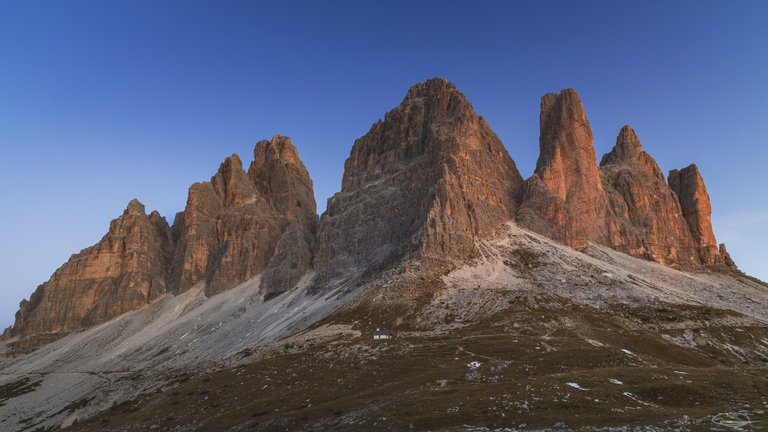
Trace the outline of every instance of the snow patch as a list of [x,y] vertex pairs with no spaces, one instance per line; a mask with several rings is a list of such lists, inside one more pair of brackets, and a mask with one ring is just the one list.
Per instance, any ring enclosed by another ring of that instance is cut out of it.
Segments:
[[640,400],[636,396],[629,392],[624,392],[623,395],[637,402],[646,406],[658,407],[658,405]]
[[572,382],[567,382],[566,384],[571,387],[579,390],[586,391],[591,390],[586,388],[581,387],[578,383]]

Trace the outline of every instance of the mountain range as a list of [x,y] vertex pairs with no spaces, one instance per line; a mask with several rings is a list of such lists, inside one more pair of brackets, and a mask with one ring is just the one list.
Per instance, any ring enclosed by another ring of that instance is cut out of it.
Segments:
[[[69,426],[76,430],[141,430],[157,423],[162,430],[399,430],[407,428],[447,430],[464,422],[482,427],[502,426],[501,413],[463,417],[460,423],[445,423],[423,412],[403,413],[388,393],[370,393],[357,401],[325,402],[312,377],[296,371],[311,367],[344,382],[336,367],[322,362],[332,359],[359,374],[349,357],[377,368],[377,361],[397,362],[415,355],[440,371],[437,356],[477,361],[419,383],[410,370],[401,371],[404,388],[416,404],[451,399],[441,413],[458,403],[445,390],[463,383],[472,394],[480,383],[499,383],[517,355],[584,355],[585,383],[610,368],[635,367],[637,386],[661,370],[696,368],[701,380],[737,383],[720,400],[696,399],[702,390],[689,383],[671,391],[625,391],[616,399],[654,412],[635,415],[622,404],[608,404],[619,424],[675,419],[681,410],[664,409],[666,400],[684,392],[713,410],[721,404],[763,404],[768,381],[763,376],[744,394],[740,386],[768,363],[768,286],[740,272],[723,244],[717,244],[710,219],[711,204],[702,175],[695,164],[664,174],[629,124],[619,128],[614,148],[597,162],[590,125],[578,92],[567,89],[541,97],[539,156],[533,176],[524,180],[498,136],[462,93],[450,82],[437,78],[411,86],[401,104],[387,113],[354,143],[345,164],[341,190],[328,200],[326,211],[318,217],[312,180],[292,141],[282,134],[257,143],[247,171],[236,153],[224,160],[212,178],[189,187],[186,205],[171,224],[133,199],[98,243],[75,254],[19,306],[14,325],[3,332],[0,389],[0,410],[8,414],[2,422],[21,430]],[[173,389],[182,388],[194,400],[216,373],[232,386],[245,373],[266,395],[250,395],[258,414],[233,413],[233,392],[214,418],[187,413],[171,402]],[[549,418],[522,407],[518,396],[509,407],[531,427],[548,427]],[[549,360],[536,387],[578,365],[566,359]],[[393,331],[396,343],[371,345],[368,333],[380,325]],[[329,409],[319,412],[290,394],[291,384]],[[268,402],[282,397],[302,406],[284,414]],[[518,365],[517,380],[536,375],[532,359]],[[282,387],[270,388],[269,367],[280,371]],[[611,426],[596,415],[584,417],[584,425]],[[562,381],[571,393],[586,393],[585,385]],[[421,395],[427,387],[443,397]],[[487,342],[472,348],[470,338]],[[212,427],[212,418],[228,426]]]

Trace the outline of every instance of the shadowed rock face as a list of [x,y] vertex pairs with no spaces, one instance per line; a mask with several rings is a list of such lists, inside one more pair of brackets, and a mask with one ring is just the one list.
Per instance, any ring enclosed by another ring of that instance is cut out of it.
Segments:
[[682,209],[682,213],[690,229],[694,243],[697,248],[700,261],[706,266],[724,266],[731,269],[736,268],[724,245],[717,246],[711,223],[711,203],[702,177],[696,165],[692,164],[681,170],[670,170],[668,178],[669,186],[674,190],[679,200]]
[[261,141],[254,149],[254,159],[247,173],[263,196],[270,197],[276,212],[288,222],[276,245],[262,277],[262,286],[268,296],[285,291],[293,287],[312,266],[313,253],[316,247],[316,238],[318,219],[312,181],[295,147],[287,137],[276,136],[272,141]]
[[471,104],[453,85],[442,79],[433,79],[413,86],[408,92],[401,105],[386,114],[384,120],[373,125],[368,133],[356,141],[346,162],[341,191],[329,199],[326,213],[321,217],[315,266],[331,271],[365,268],[378,263],[392,262],[406,255],[450,260],[467,256],[473,252],[476,239],[490,236],[500,225],[515,217],[522,179],[514,163],[499,140],[482,117],[476,115]]
[[177,247],[175,255],[174,277],[177,291],[184,291],[199,282],[206,282],[206,294],[211,295],[229,288],[254,276],[265,266],[280,230],[270,203],[262,197],[244,171],[239,157],[233,155],[222,163],[218,172],[209,182],[197,183],[190,187],[187,203],[184,211],[174,222]]
[[600,165],[603,187],[607,197],[610,209],[618,220],[618,229],[610,232],[610,246],[615,249],[672,267],[683,268],[697,268],[699,264],[697,251],[676,196],[666,183],[662,173],[654,159],[644,151],[634,130],[629,126],[624,126],[617,137],[616,144],[612,151],[603,156]]
[[317,221],[316,209],[311,180],[290,139],[277,135],[270,141],[259,141],[254,151],[255,158],[247,174],[238,156],[234,155],[226,159],[210,182],[197,183],[190,188],[186,209],[174,221],[174,235],[177,245],[175,253],[173,275],[177,292],[185,291],[199,282],[204,282],[206,295],[213,295],[233,287],[267,270],[263,284],[266,293],[281,292],[293,286],[310,267]]
[[544,96],[541,101],[540,126],[540,154],[534,174],[526,183],[523,201],[518,217],[518,223],[522,226],[576,248],[586,247],[589,241],[609,245],[609,232],[616,229],[616,223],[609,212],[598,169],[592,139],[592,133],[579,96],[574,89],[566,89],[558,94],[551,93]]
[[170,230],[165,220],[156,211],[146,216],[144,207],[138,200],[132,200],[121,216],[111,222],[108,233],[96,244],[74,255],[52,275],[51,279],[37,288],[28,301],[22,301],[13,327],[6,332],[6,336],[32,337],[18,343],[17,350],[24,351],[34,349],[39,345],[61,337],[72,331],[95,325],[148,304],[166,293],[171,250],[172,246]]

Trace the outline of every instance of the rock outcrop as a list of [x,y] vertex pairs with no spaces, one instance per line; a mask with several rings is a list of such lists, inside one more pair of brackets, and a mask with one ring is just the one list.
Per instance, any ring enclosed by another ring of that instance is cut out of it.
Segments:
[[146,216],[144,205],[133,199],[121,216],[111,222],[108,233],[96,244],[74,255],[51,276],[50,280],[39,286],[28,300],[22,301],[13,327],[6,332],[6,337],[20,337],[14,348],[21,352],[30,350],[79,329],[95,325],[152,302],[165,294],[168,289],[168,277],[172,244],[169,224],[155,211]]
[[407,256],[449,260],[465,257],[473,253],[476,239],[488,237],[502,224],[514,218],[517,209],[522,179],[515,165],[502,144],[483,118],[477,115],[469,102],[453,85],[442,79],[432,79],[412,87],[400,105],[386,114],[383,120],[374,124],[368,133],[356,141],[346,162],[341,191],[332,197],[320,221],[316,267],[332,272],[353,271],[385,265]]
[[173,280],[176,292],[183,292],[198,283],[204,283],[206,294],[210,296],[231,288],[266,271],[261,283],[267,295],[283,291],[294,285],[311,266],[317,220],[315,200],[309,175],[289,137],[276,136],[270,141],[260,141],[254,149],[254,160],[246,174],[238,155],[233,155],[226,159],[210,182],[195,183],[190,189],[185,210],[177,216],[173,229],[177,246],[174,255]]
[[724,266],[735,271],[736,267],[729,255],[724,245],[717,246],[711,222],[711,205],[709,196],[702,177],[696,165],[692,164],[680,170],[670,170],[668,177],[669,186],[676,194],[679,200],[684,218],[688,225],[695,245],[697,249],[699,258],[702,264],[712,267]]
[[644,151],[634,130],[628,125],[622,128],[617,138],[615,147],[601,158],[600,169],[604,189],[612,214],[618,219],[618,228],[610,233],[610,246],[615,249],[672,267],[690,269],[700,267],[697,251],[676,196],[665,181],[662,172],[653,158]]
[[557,94],[552,93],[542,96],[540,118],[540,154],[533,176],[526,181],[523,200],[518,217],[519,225],[578,249],[586,247],[590,241],[609,245],[609,233],[616,228],[616,222],[610,215],[599,172],[592,140],[593,135],[578,93],[572,89],[566,89]]

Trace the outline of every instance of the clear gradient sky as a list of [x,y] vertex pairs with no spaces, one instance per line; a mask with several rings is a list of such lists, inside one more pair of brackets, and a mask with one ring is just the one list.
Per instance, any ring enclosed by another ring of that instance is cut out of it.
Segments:
[[579,90],[594,132],[598,157],[611,149],[621,125],[632,123],[644,146],[665,171],[698,163],[713,202],[713,221],[717,239],[726,243],[738,265],[748,273],[768,280],[768,134],[768,1],[646,1],[428,2],[368,1],[275,2],[233,1],[0,1],[0,327],[10,325],[19,303],[74,253],[98,241],[134,196],[172,221],[174,213],[183,209],[189,184],[211,178],[224,158],[236,151],[249,164],[255,142],[278,133],[291,135],[314,180],[319,211],[340,187],[343,165],[354,140],[400,101],[410,85],[438,75],[456,83],[502,139],[525,178],[532,173],[538,154],[538,108],[541,95],[570,86]]

